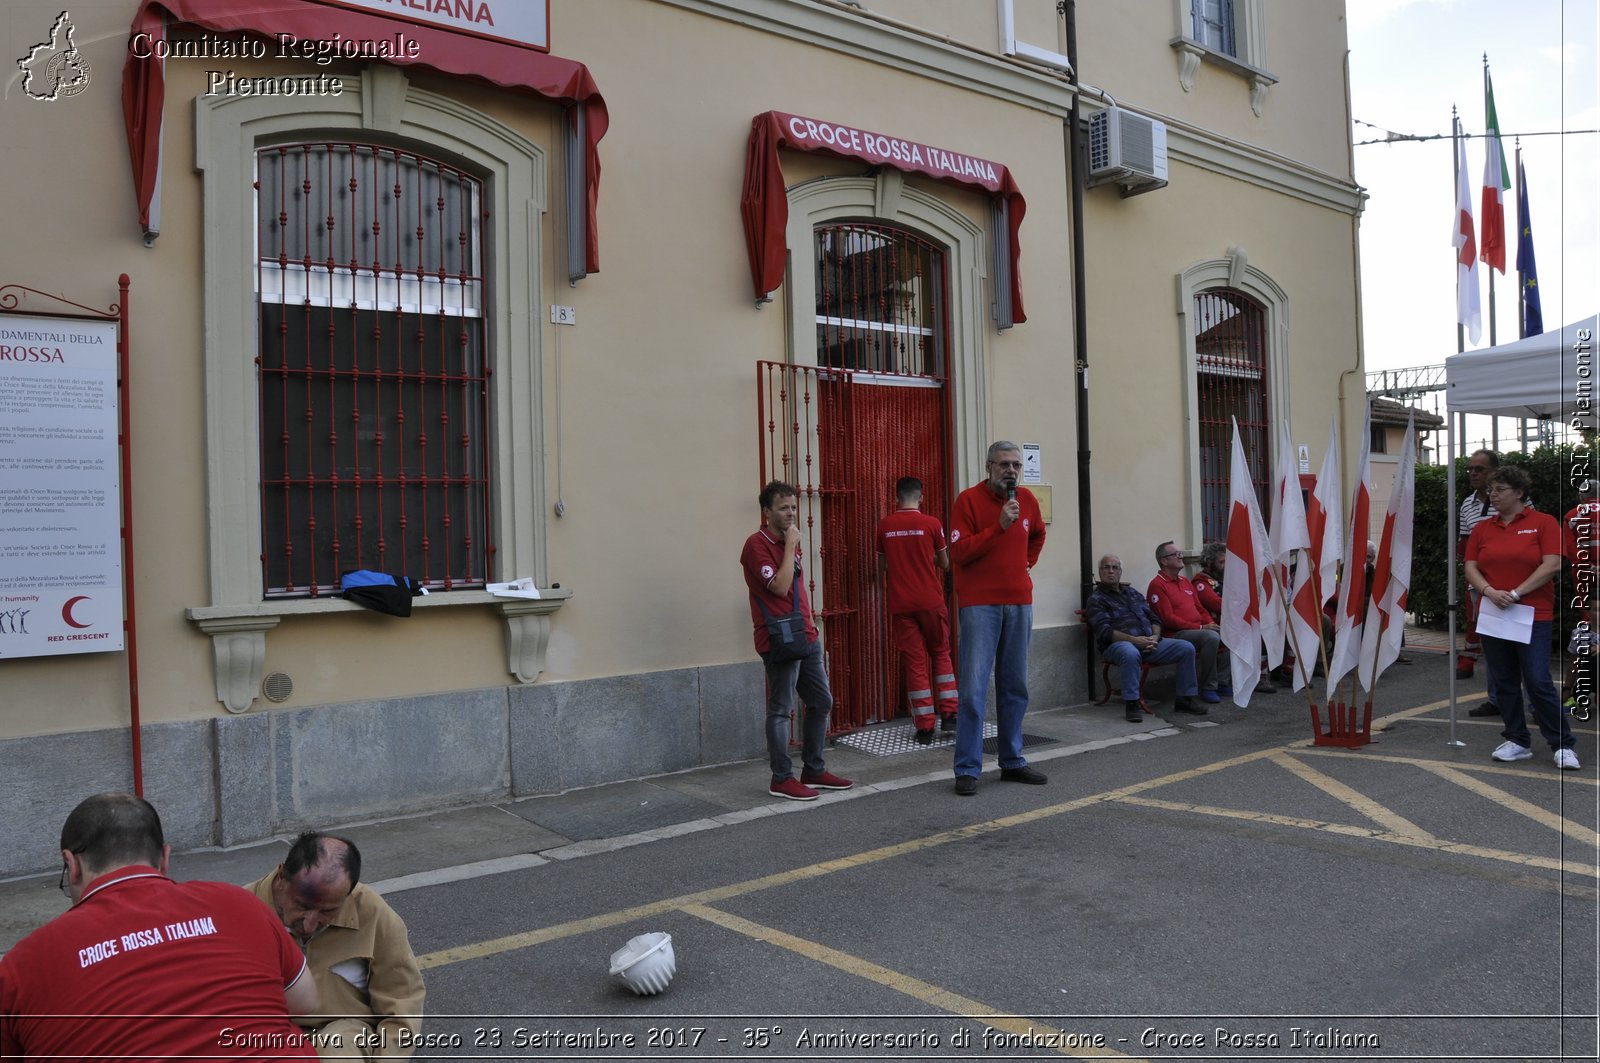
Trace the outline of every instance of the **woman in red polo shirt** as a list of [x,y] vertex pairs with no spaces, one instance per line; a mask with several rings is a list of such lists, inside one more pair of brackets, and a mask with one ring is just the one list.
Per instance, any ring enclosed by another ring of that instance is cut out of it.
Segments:
[[1526,507],[1529,482],[1526,473],[1516,466],[1502,465],[1488,479],[1489,499],[1497,514],[1476,524],[1467,542],[1465,567],[1468,583],[1482,594],[1483,600],[1503,608],[1521,603],[1534,608],[1531,636],[1527,644],[1479,633],[1503,724],[1503,743],[1491,754],[1496,761],[1510,762],[1531,758],[1531,739],[1520,694],[1525,687],[1541,732],[1553,751],[1555,766],[1565,770],[1578,770],[1573,735],[1562,713],[1549,670],[1554,602],[1553,578],[1561,567],[1564,543],[1560,527],[1552,517]]

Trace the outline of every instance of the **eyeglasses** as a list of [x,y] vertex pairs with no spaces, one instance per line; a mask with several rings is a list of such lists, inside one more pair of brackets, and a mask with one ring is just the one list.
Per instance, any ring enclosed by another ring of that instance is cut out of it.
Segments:
[[990,464],[1004,468],[1020,469],[1024,464],[1020,461],[991,461]]
[[1491,466],[1481,465],[1468,465],[1468,472],[1486,472],[1490,471]]
[[1120,564],[1103,564],[1099,567],[1103,571],[1108,571],[1112,570],[1119,571],[1123,568]]
[[1160,556],[1159,560],[1163,560],[1177,557],[1181,558],[1183,555],[1181,551],[1170,551]]

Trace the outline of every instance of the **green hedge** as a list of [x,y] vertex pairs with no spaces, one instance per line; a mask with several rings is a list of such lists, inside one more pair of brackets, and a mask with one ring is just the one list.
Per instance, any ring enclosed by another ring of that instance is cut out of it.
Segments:
[[[1456,516],[1447,511],[1447,469],[1443,466],[1418,466],[1416,479],[1415,522],[1412,577],[1407,607],[1422,626],[1444,631],[1448,625],[1446,572],[1449,538],[1455,536]],[[1560,519],[1580,500],[1580,493],[1571,481],[1594,474],[1589,465],[1587,448],[1564,444],[1553,447],[1541,447],[1529,454],[1511,453],[1502,455],[1502,463],[1523,466],[1531,479],[1530,496],[1538,508]],[[1555,642],[1565,645],[1567,634],[1579,618],[1571,608],[1571,572],[1565,568],[1556,578]],[[1457,506],[1469,490],[1465,456],[1457,464]],[[1458,557],[1458,629],[1464,629],[1465,583],[1459,569],[1463,559]]]

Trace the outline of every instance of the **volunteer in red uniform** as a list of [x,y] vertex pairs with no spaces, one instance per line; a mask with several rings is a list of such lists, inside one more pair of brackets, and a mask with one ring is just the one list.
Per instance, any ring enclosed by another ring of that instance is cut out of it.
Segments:
[[1001,780],[1044,785],[1048,777],[1028,765],[1021,752],[1022,721],[1028,704],[1027,680],[1028,650],[1032,627],[1032,569],[1045,541],[1045,530],[1037,500],[1031,492],[1015,484],[1022,470],[1021,450],[1013,443],[999,440],[989,446],[985,480],[959,494],[954,507],[949,549],[959,610],[959,703],[954,754],[955,792],[961,796],[975,795],[981,771],[986,697],[991,674],[995,683],[1000,775]]
[[317,1006],[316,989],[299,949],[272,913],[241,887],[213,882],[176,883],[167,876],[168,851],[157,813],[145,800],[126,794],[103,794],[84,800],[68,817],[61,834],[62,886],[74,903],[70,909],[27,937],[0,959],[0,1057],[120,1060],[147,1058],[316,1059],[309,1037],[291,1021],[291,1014],[310,1014]]
[[1147,600],[1159,619],[1164,636],[1185,640],[1195,646],[1198,680],[1202,702],[1218,704],[1222,696],[1231,693],[1231,685],[1218,686],[1217,661],[1220,644],[1220,627],[1201,604],[1194,584],[1181,573],[1184,566],[1183,551],[1170,540],[1158,546],[1155,553],[1159,571],[1147,588]]
[[[747,539],[740,557],[750,601],[755,647],[767,670],[766,736],[771,772],[770,795],[798,801],[816,800],[820,789],[848,790],[854,783],[826,770],[823,753],[828,717],[833,703],[819,638],[804,585],[801,563],[797,489],[781,481],[771,481],[759,494],[764,526]],[[802,736],[803,773],[795,779],[788,750],[793,700],[797,691],[805,706]],[[775,646],[769,621],[773,619],[790,642]],[[783,621],[797,613],[791,625]]]
[[934,737],[935,697],[942,730],[953,732],[958,705],[956,679],[950,653],[949,628],[942,573],[950,567],[943,526],[937,519],[920,511],[924,486],[918,477],[901,477],[896,486],[898,510],[880,520],[876,533],[881,569],[885,575],[887,607],[891,617],[892,636],[903,663],[906,692],[918,744],[931,744]]
[[1497,515],[1476,524],[1467,542],[1465,567],[1467,580],[1485,601],[1503,609],[1520,603],[1533,608],[1533,623],[1528,643],[1479,632],[1503,727],[1503,743],[1492,752],[1493,760],[1509,762],[1532,758],[1531,738],[1523,708],[1522,691],[1525,687],[1541,733],[1553,751],[1554,764],[1564,770],[1577,770],[1580,766],[1574,750],[1575,739],[1561,710],[1549,669],[1554,605],[1553,578],[1560,569],[1564,542],[1560,527],[1551,516],[1526,508],[1529,480],[1522,468],[1503,465],[1488,476],[1488,493]]

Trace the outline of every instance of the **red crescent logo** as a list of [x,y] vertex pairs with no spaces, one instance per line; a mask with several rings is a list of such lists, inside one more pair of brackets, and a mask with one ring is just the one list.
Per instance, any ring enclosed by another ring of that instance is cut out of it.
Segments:
[[69,626],[80,629],[90,627],[90,624],[82,623],[75,620],[72,614],[73,607],[78,602],[90,600],[88,596],[79,595],[69,599],[63,604],[61,612],[62,618]]

